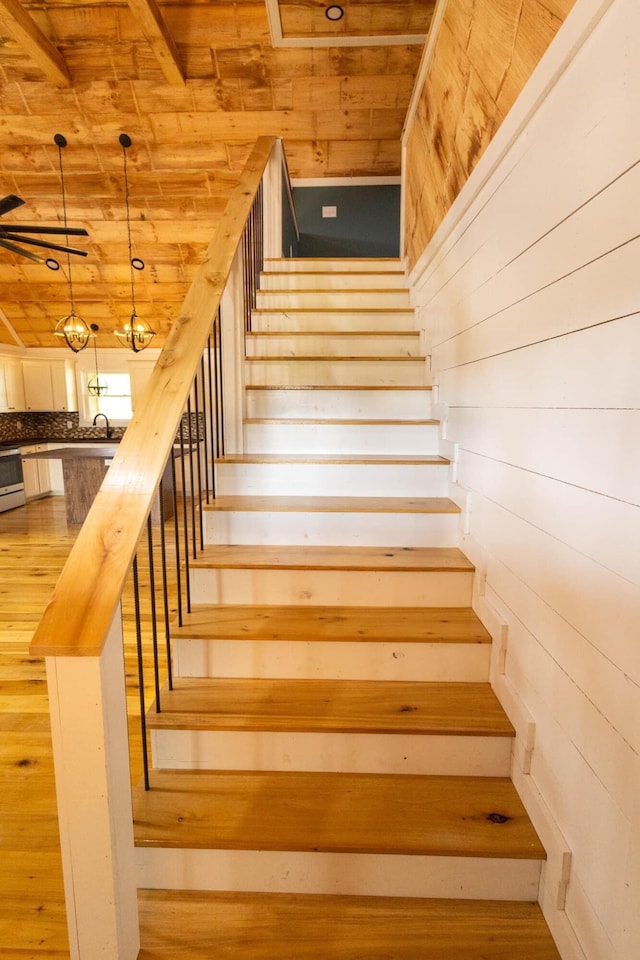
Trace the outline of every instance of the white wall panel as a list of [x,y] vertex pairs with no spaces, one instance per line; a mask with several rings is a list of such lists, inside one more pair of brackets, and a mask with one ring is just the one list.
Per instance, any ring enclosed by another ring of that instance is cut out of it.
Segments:
[[559,275],[557,282],[542,288],[537,292],[524,291],[520,299],[514,291],[511,306],[496,305],[496,311],[487,306],[472,313],[466,304],[462,316],[452,315],[452,328],[443,332],[446,338],[441,345],[433,344],[431,351],[438,368],[442,369],[501,353],[607,321],[640,312],[640,297],[635,272],[640,256],[640,241],[636,240],[603,256],[586,269]]
[[[506,675],[520,693],[526,704],[544,703],[546,707],[545,716],[557,716],[567,737],[562,740],[573,749],[598,779],[600,787],[606,791],[617,812],[612,821],[599,828],[607,831],[611,829],[611,823],[633,815],[633,790],[628,790],[631,784],[637,792],[640,787],[640,772],[637,752],[631,744],[625,741],[573,680],[549,654],[542,644],[520,624],[515,625],[512,635],[511,652],[507,655]],[[563,777],[567,770],[563,766],[558,776]],[[564,796],[568,797],[571,791],[564,789]]]
[[[519,620],[545,651],[551,661],[572,680],[603,718],[603,726],[608,725],[637,755],[640,749],[640,710],[633,680],[610,658],[596,647],[561,615],[502,563],[496,560],[491,567],[491,585],[487,587],[487,595],[508,623],[508,617],[513,621],[515,611]],[[511,656],[516,655],[512,645]]]
[[[532,776],[543,793],[551,798],[554,808],[568,825],[565,835],[573,854],[573,869],[578,876],[595,914],[610,919],[604,925],[606,933],[613,943],[620,937],[614,921],[617,900],[620,895],[621,872],[628,840],[629,824],[620,814],[598,779],[566,739],[549,714],[542,714],[539,730],[540,739],[557,744],[556,756],[552,765],[548,754],[533,751]],[[579,798],[579,802],[569,799],[573,796]],[[632,960],[633,954],[628,954],[628,960]],[[561,778],[555,777],[560,770]]]
[[[457,485],[468,492],[466,547],[481,571],[475,605],[491,629],[504,622],[508,627],[504,677],[494,663],[494,681],[508,711],[517,701],[536,726],[530,774],[520,767],[528,724],[517,724],[514,775],[528,798],[540,796],[545,814],[573,855],[564,913],[556,908],[545,877],[542,906],[559,943],[568,943],[574,932],[587,960],[638,960],[640,924],[640,552],[640,284],[640,124],[636,121],[640,94],[640,4],[635,0],[615,0],[595,11],[589,0],[578,0],[550,50],[564,46],[568,64],[549,91],[543,62],[505,123],[514,131],[510,149],[495,141],[441,227],[414,276],[414,299],[444,417],[447,443],[457,445]],[[524,116],[538,102],[527,126],[518,133],[518,110]],[[582,10],[582,44],[574,45]]]
[[[533,472],[463,450],[458,463],[458,481],[465,488],[498,500],[505,509],[625,579],[640,586],[640,510],[634,505],[562,482]],[[587,525],[584,521],[585,515],[591,518]]]
[[461,449],[510,464],[638,505],[640,494],[640,410],[578,409],[484,408],[461,409],[449,408],[447,436],[459,444]]
[[606,408],[640,407],[640,377],[638,373],[638,359],[640,355],[640,313],[628,317],[529,345],[520,350],[507,350],[497,355],[477,358],[471,365],[467,363],[440,370],[440,388],[446,395],[450,405],[461,406],[557,407]]
[[[522,251],[504,250],[504,257],[512,256],[505,264],[501,263],[474,288],[468,282],[464,297],[457,299],[454,312],[463,328],[501,311],[508,310],[515,302],[532,297],[541,291],[595,265],[598,260],[618,252],[622,254],[630,246],[632,256],[637,255],[637,241],[640,224],[636,205],[629,203],[629,194],[635,191],[640,195],[640,166],[634,166],[628,172],[603,189],[591,202],[581,207]],[[438,301],[437,297],[433,304],[437,309]]]
[[[573,626],[584,639],[630,678],[636,686],[640,684],[640,644],[638,640],[638,626],[640,622],[640,588],[624,580],[536,528],[525,524],[498,505],[484,500],[482,509],[476,508],[472,514],[472,533],[484,546],[491,556],[497,558],[560,616]],[[492,583],[488,573],[487,582]]]

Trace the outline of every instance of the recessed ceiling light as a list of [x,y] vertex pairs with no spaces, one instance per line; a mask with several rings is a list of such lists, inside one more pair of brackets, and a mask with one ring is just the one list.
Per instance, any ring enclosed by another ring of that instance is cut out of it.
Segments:
[[325,10],[325,17],[331,21],[339,21],[344,15],[344,11],[342,7],[338,5],[328,5]]

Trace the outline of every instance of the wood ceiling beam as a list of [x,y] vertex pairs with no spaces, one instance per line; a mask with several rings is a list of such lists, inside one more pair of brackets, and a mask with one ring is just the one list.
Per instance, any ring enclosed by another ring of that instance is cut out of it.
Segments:
[[185,86],[185,78],[179,63],[177,48],[173,39],[166,26],[155,0],[128,0],[130,8],[140,22],[144,33],[155,54],[167,82],[173,85]]
[[59,86],[71,86],[71,77],[65,61],[59,51],[42,32],[25,10],[19,0],[0,0],[0,4],[8,14],[7,27],[13,33],[16,40],[43,71],[51,82]]
[[0,309],[0,319],[18,346],[25,347],[24,343],[17,333],[9,320],[2,309]]

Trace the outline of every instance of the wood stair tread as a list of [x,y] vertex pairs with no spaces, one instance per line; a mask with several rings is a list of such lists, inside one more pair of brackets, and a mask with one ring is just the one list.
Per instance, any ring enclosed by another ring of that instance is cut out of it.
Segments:
[[397,464],[445,466],[450,464],[451,460],[437,455],[425,455],[417,456],[400,454],[396,455],[350,454],[280,454],[245,453],[241,454],[226,454],[217,458],[215,462],[219,464],[236,463],[284,463],[355,464],[390,465]]
[[223,544],[205,546],[196,559],[189,560],[191,568],[297,569],[404,572],[456,572],[473,573],[474,566],[457,547],[387,547],[280,545],[262,545]]
[[207,504],[203,504],[203,510],[214,512],[295,512],[384,513],[441,514],[456,514],[461,512],[460,507],[447,497],[408,498],[392,497],[301,496],[303,495],[283,496],[222,495]]
[[161,712],[156,714],[153,705],[147,717],[147,727],[158,729],[293,731],[300,732],[435,734],[457,736],[514,736],[514,730],[488,683],[419,682],[218,678],[175,678],[173,690],[164,689],[161,693]]
[[[402,268],[392,269],[372,269],[352,270],[332,270],[329,275],[332,277],[343,277],[348,276],[367,277],[372,276],[376,277],[388,275],[391,276],[402,276],[404,272]],[[323,271],[313,270],[284,270],[270,269],[261,271],[261,276],[279,276],[283,277],[312,276],[323,275]]]
[[[332,257],[329,266],[334,263],[343,264],[352,263],[363,264],[389,264],[400,271],[404,271],[403,261],[398,256],[354,256]],[[265,262],[282,264],[286,263],[291,265],[322,261],[324,271],[324,259],[320,257],[300,257],[274,256],[274,257],[264,257]]]
[[458,643],[491,644],[491,636],[471,608],[421,607],[377,607],[215,604],[198,606],[183,616],[183,626],[172,625],[171,636],[194,639],[219,638],[242,640],[291,641],[325,640],[343,642],[377,642]]
[[382,337],[402,337],[415,339],[420,337],[419,331],[385,330],[381,331],[371,330],[351,330],[345,329],[334,331],[324,329],[312,330],[296,330],[292,331],[284,330],[252,331],[248,331],[246,336],[250,339],[261,337],[269,338],[280,337],[310,337],[319,336],[333,338],[355,337],[359,338]]
[[342,356],[320,355],[254,355],[245,357],[246,363],[260,362],[304,361],[338,363],[346,361],[353,362],[385,362],[418,363],[424,366],[425,356],[390,355],[384,356],[340,355]]
[[[498,901],[355,897],[329,895],[143,890],[138,893],[141,925],[141,949],[138,960],[256,960],[430,960],[561,960],[538,904]],[[191,930],[191,938],[176,938],[176,930]]]
[[386,419],[377,418],[373,419],[351,418],[306,418],[284,417],[271,417],[269,418],[245,418],[243,422],[247,425],[255,424],[308,425],[355,425],[360,426],[373,425],[396,426],[400,425],[423,426],[434,426],[440,424],[439,420],[427,418],[423,419],[397,419],[392,418]]
[[[268,295],[273,293],[282,294],[297,294],[301,292],[307,294],[318,294],[321,296],[327,293],[335,294],[354,293],[386,293],[409,293],[409,286],[401,287],[371,288],[369,287],[336,287],[323,287],[296,289],[297,288],[281,289],[259,288],[256,292],[262,295]],[[338,277],[347,275],[343,273],[337,275]]]
[[[295,314],[300,313],[335,314],[339,315],[346,314],[388,314],[392,315],[403,314],[414,316],[415,312],[414,308],[408,307],[324,307],[299,307],[287,308],[287,313]],[[281,314],[284,308],[258,306],[252,309],[252,316],[256,316],[274,314]],[[269,293],[270,291],[261,291]]]
[[274,850],[530,859],[545,860],[545,851],[509,778],[487,777],[251,771],[155,770],[150,772],[150,791],[139,785],[133,793],[135,845],[139,846],[250,850]]
[[323,385],[297,385],[283,384],[279,385],[259,384],[246,384],[244,390],[265,391],[339,391],[418,391],[433,391],[433,385],[379,385],[375,384],[353,385],[337,385],[333,384]]

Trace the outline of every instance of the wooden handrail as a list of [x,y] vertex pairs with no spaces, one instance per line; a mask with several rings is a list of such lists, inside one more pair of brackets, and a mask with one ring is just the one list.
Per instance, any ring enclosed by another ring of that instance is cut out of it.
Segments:
[[31,643],[30,652],[40,656],[100,656],[144,525],[162,476],[207,339],[257,190],[275,143],[275,137],[258,138],[239,182],[229,200],[203,262],[194,279],[151,376],[148,387],[126,431],[104,481],[82,527]]

